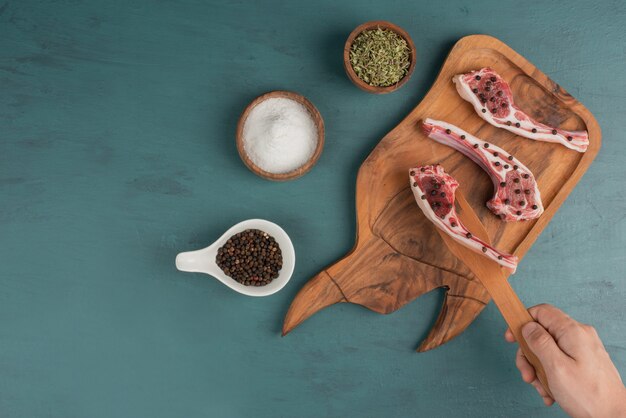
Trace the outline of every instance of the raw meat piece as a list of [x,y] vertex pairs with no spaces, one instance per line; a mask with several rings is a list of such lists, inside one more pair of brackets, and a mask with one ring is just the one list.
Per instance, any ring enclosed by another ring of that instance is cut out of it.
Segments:
[[518,261],[518,257],[502,253],[488,244],[472,235],[459,220],[454,207],[455,197],[455,191],[459,184],[455,179],[446,173],[440,165],[431,165],[413,168],[409,170],[411,187],[417,203],[428,219],[447,234],[460,243],[476,252],[481,253],[513,272],[515,272]]
[[514,221],[534,219],[540,216],[544,211],[538,187],[533,175],[528,168],[506,151],[494,145],[477,138],[457,127],[446,122],[427,119],[421,125],[427,136],[439,143],[449,146],[459,151],[474,161],[489,174],[494,184],[494,196],[487,202],[487,206],[494,214],[499,215],[504,221]]
[[579,152],[585,152],[589,144],[588,131],[568,131],[545,125],[534,120],[516,105],[509,85],[491,68],[484,68],[465,74],[459,74],[452,78],[461,97],[472,104],[479,116],[494,126],[508,130],[518,135],[534,140],[558,143]]

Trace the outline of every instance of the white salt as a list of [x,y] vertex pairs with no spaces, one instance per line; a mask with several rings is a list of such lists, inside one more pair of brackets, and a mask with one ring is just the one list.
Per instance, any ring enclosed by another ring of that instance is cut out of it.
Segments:
[[243,136],[244,150],[252,162],[262,170],[276,174],[283,174],[294,170],[304,165],[313,155],[317,146],[318,136],[317,128],[313,118],[305,106],[293,100],[285,98],[269,98],[256,105],[249,113],[243,128]]

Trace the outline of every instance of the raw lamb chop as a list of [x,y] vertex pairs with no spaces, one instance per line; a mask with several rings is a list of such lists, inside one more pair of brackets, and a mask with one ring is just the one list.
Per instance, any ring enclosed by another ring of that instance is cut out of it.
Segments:
[[481,253],[513,272],[517,269],[518,257],[502,253],[488,244],[472,235],[459,220],[454,207],[455,197],[455,191],[459,184],[455,179],[446,173],[440,165],[431,165],[413,168],[409,170],[411,187],[417,203],[428,219],[447,234],[460,243],[476,252]]
[[509,85],[491,68],[484,68],[465,74],[459,74],[452,78],[461,97],[472,104],[479,116],[494,126],[506,129],[518,135],[534,140],[558,143],[579,152],[585,152],[589,143],[587,131],[568,131],[545,125],[534,120],[516,105]]
[[540,216],[544,210],[541,200],[540,193],[533,175],[527,167],[503,149],[479,139],[451,124],[441,121],[426,119],[421,125],[427,136],[439,143],[449,146],[459,151],[471,159],[488,173],[494,184],[495,194],[487,203],[487,207],[495,214],[500,216],[504,221],[514,221],[534,219]]

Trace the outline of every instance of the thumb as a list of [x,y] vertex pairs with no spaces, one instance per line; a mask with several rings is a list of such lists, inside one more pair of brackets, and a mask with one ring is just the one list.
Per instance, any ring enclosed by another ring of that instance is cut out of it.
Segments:
[[554,364],[554,361],[562,355],[562,352],[554,339],[543,326],[536,322],[529,322],[522,327],[522,334],[529,347],[539,360],[545,367],[550,364]]

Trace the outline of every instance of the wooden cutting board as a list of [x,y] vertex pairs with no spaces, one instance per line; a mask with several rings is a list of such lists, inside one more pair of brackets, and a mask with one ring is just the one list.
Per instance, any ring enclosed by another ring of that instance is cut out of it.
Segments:
[[[437,288],[446,288],[446,295],[438,320],[417,351],[425,351],[443,344],[462,332],[489,302],[488,294],[464,263],[449,252],[435,228],[419,210],[409,187],[407,170],[417,165],[440,163],[460,184],[460,188],[486,229],[490,240],[498,249],[517,255],[521,260],[593,161],[601,146],[601,131],[593,115],[581,104],[524,58],[499,40],[485,35],[473,35],[461,39],[453,47],[432,87],[424,99],[403,121],[384,137],[360,167],[356,188],[357,232],[356,243],[351,252],[313,277],[296,296],[285,318],[282,334],[288,333],[314,313],[334,303],[345,302],[359,304],[379,313],[391,313],[423,294]],[[545,210],[539,219],[526,222],[503,222],[484,206],[493,193],[492,181],[485,172],[468,158],[448,147],[435,143],[422,133],[417,122],[428,117],[451,123],[510,152],[532,170],[538,183]],[[588,130],[590,142],[587,152],[582,154],[557,144],[529,140],[488,124],[475,113],[473,107],[459,96],[451,80],[453,76],[487,66],[492,67],[510,84],[517,104],[537,121],[569,130]]]

